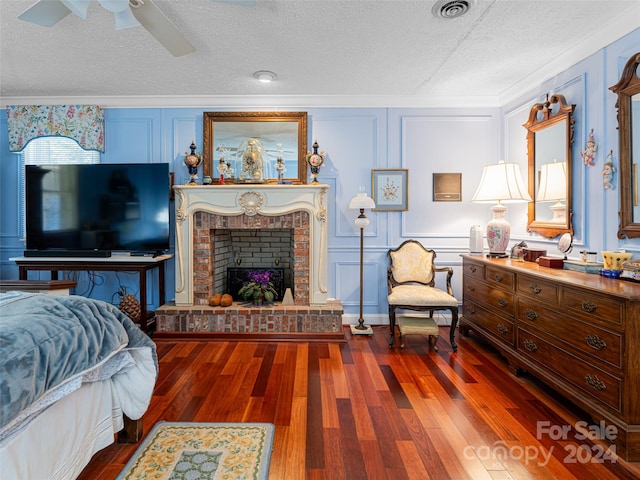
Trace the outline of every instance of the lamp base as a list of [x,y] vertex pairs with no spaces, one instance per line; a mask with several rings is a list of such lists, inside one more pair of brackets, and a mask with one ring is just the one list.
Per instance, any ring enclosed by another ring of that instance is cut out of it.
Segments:
[[372,328],[368,325],[363,325],[364,329],[360,329],[356,328],[360,325],[352,325],[354,324],[350,325],[351,334],[354,335],[367,335],[372,336],[373,332]]
[[487,253],[486,256],[488,258],[508,258],[509,255],[505,253]]
[[506,251],[510,238],[510,225],[505,218],[506,207],[500,203],[490,208],[493,212],[493,218],[488,223],[486,233],[487,241],[489,248],[489,255],[506,255]]

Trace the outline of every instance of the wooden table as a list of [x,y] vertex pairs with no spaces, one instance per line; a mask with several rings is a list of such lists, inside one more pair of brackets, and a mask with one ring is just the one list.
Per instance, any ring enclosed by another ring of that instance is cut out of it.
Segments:
[[50,271],[51,280],[58,280],[58,271],[102,271],[115,272],[122,271],[139,272],[139,300],[141,308],[140,328],[147,333],[148,321],[153,312],[147,312],[147,272],[157,269],[159,273],[158,290],[160,306],[165,303],[165,263],[174,256],[169,254],[155,257],[141,256],[115,255],[111,257],[22,257],[15,257],[10,259],[18,265],[20,280],[28,280],[28,271]]

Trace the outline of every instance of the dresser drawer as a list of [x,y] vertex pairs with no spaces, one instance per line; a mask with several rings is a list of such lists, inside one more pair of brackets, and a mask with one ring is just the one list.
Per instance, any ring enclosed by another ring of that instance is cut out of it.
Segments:
[[568,353],[548,339],[522,328],[518,328],[517,341],[517,348],[525,358],[529,359],[553,374],[561,381],[572,385],[602,404],[618,412],[621,411],[622,380]]
[[490,284],[502,286],[504,288],[510,290],[514,290],[515,284],[515,274],[504,270],[491,267],[486,267],[485,280]]
[[463,305],[463,318],[462,323],[475,330],[477,328],[488,333],[493,337],[513,347],[515,344],[514,325],[511,320],[498,316],[490,312],[481,305],[469,301],[465,299]]
[[495,311],[513,318],[515,315],[515,297],[514,293],[499,288],[495,288],[482,282],[471,279],[465,276],[464,281],[464,288],[463,297],[484,305],[490,308],[495,309]]
[[538,301],[544,302],[555,305],[558,304],[558,285],[551,282],[545,281],[533,276],[523,275],[518,275],[517,290],[519,293],[534,297]]
[[563,287],[561,294],[561,305],[571,310],[571,315],[575,315],[587,321],[599,321],[620,326],[624,326],[624,317],[625,307],[624,302],[614,297],[601,295],[587,290],[581,290]]
[[555,310],[547,307],[543,304],[527,297],[518,297],[517,317],[519,326],[524,325],[534,327],[554,337],[567,348],[571,348],[574,352],[588,361],[599,362],[603,367],[608,366],[618,369],[622,368],[623,335],[603,329],[597,326],[583,322],[559,313]]
[[480,279],[478,280],[483,280],[485,275],[485,266],[480,264],[473,263],[465,260],[463,264],[463,274],[471,278]]

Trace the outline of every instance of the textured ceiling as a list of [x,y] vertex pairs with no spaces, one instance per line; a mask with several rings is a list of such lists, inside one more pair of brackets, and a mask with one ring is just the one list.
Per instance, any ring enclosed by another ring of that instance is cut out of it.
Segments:
[[[112,14],[93,1],[86,21],[72,14],[49,29],[18,20],[17,16],[37,0],[0,0],[0,96],[3,103],[31,97],[64,98],[97,97],[107,106],[110,99],[126,98],[129,104],[144,105],[146,97],[179,97],[178,103],[200,105],[209,97],[235,99],[300,97],[317,99],[317,103],[358,105],[363,98],[368,103],[422,105],[439,98],[457,98],[461,104],[498,105],[529,80],[541,81],[591,54],[640,25],[639,0],[479,0],[465,16],[448,21],[432,16],[433,0],[258,0],[239,4],[220,0],[153,0],[197,49],[193,54],[175,58],[141,27],[115,31]],[[265,86],[251,77],[256,70],[270,70],[278,74],[277,81]]]

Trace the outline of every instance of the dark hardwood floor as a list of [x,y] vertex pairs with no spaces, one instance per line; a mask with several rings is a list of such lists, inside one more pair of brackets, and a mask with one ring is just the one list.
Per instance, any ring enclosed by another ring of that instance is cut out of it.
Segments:
[[[155,394],[144,420],[146,432],[158,421],[271,422],[277,426],[270,468],[270,480],[321,479],[330,480],[379,479],[581,479],[640,479],[640,463],[628,463],[607,454],[601,446],[576,436],[576,427],[585,414],[530,376],[513,377],[500,355],[476,336],[458,337],[459,352],[453,353],[448,342],[448,328],[441,328],[438,353],[430,349],[425,336],[407,336],[405,348],[388,349],[389,327],[374,327],[374,337],[352,337],[346,328],[346,343],[315,343],[157,340],[160,368]],[[138,446],[115,444],[96,454],[79,479],[114,479]],[[554,434],[564,429],[570,432],[565,436]]]

